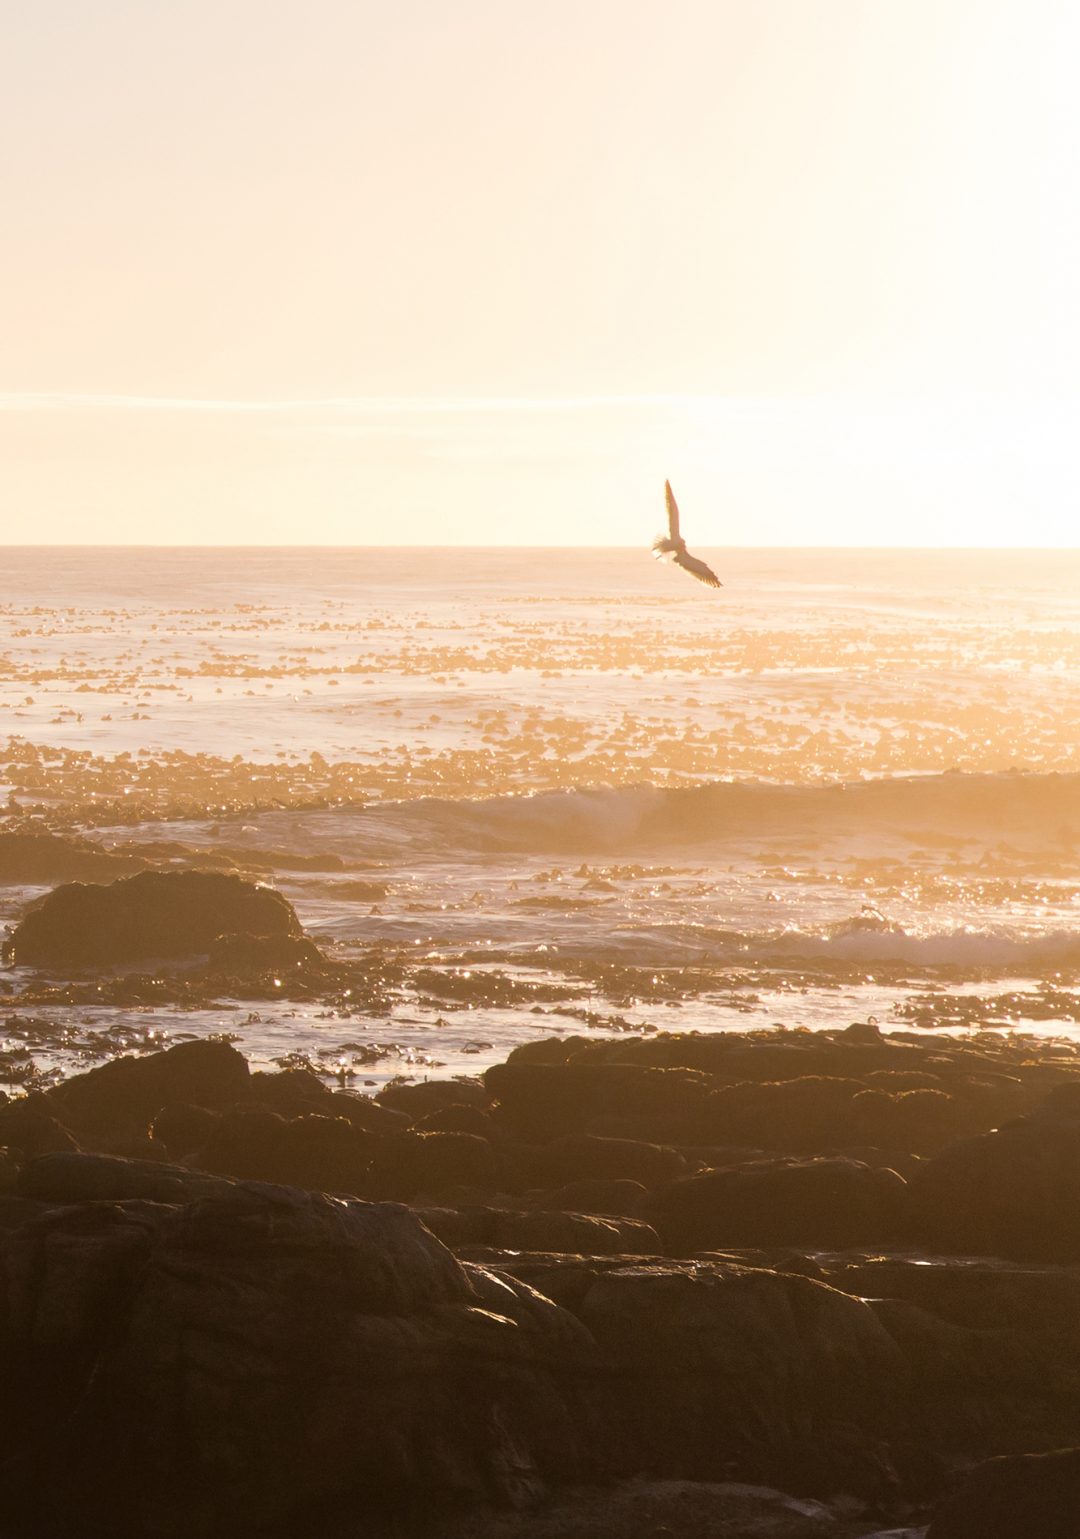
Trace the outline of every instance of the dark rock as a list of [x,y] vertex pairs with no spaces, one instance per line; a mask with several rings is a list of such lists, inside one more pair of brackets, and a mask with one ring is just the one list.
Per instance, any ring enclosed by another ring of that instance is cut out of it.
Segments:
[[[563,1493],[537,1511],[511,1512],[486,1511],[440,1524],[440,1539],[676,1539],[830,1539],[855,1531],[839,1528],[835,1512],[826,1505],[761,1486],[732,1482],[648,1481],[636,1480],[612,1486],[585,1488]],[[891,1539],[904,1539],[896,1530]],[[867,1539],[890,1539],[886,1534]],[[916,1539],[914,1530],[904,1531]]]
[[711,1083],[706,1075],[692,1070],[656,1068],[622,1064],[568,1064],[516,1063],[511,1061],[490,1068],[484,1077],[487,1089],[498,1101],[497,1120],[509,1137],[537,1144],[568,1135],[608,1130],[613,1119],[642,1138],[680,1141],[689,1127],[696,1124]]
[[659,1238],[651,1226],[639,1220],[564,1212],[533,1211],[505,1216],[492,1243],[502,1249],[521,1251],[537,1251],[591,1256],[610,1255],[655,1255],[659,1250]]
[[1080,1120],[1048,1114],[1020,1119],[993,1132],[956,1143],[924,1163],[912,1177],[910,1188],[914,1232],[920,1241],[937,1250],[1059,1263],[1080,1261]]
[[106,881],[137,872],[146,864],[143,860],[129,854],[114,853],[88,840],[48,833],[18,832],[0,832],[0,884],[39,886],[65,881]]
[[439,1108],[418,1118],[413,1125],[416,1132],[444,1132],[467,1133],[489,1139],[494,1129],[491,1113],[479,1106],[456,1104]]
[[728,1143],[756,1145],[789,1153],[816,1153],[842,1144],[854,1097],[866,1089],[859,1080],[813,1075],[773,1082],[748,1082],[722,1087],[709,1096],[701,1129],[705,1138]]
[[945,1087],[941,1074],[925,1071],[913,1070],[879,1069],[868,1072],[863,1078],[867,1088],[884,1090],[894,1094],[904,1090],[921,1089],[941,1090]]
[[196,1157],[199,1167],[219,1175],[302,1187],[311,1190],[358,1194],[367,1190],[371,1147],[370,1136],[343,1118],[309,1114],[290,1119],[261,1108],[229,1111],[219,1119]]
[[590,1459],[570,1407],[589,1339],[580,1326],[518,1284],[471,1277],[406,1210],[242,1185],[185,1206],[97,1202],[56,1209],[0,1235],[0,1274],[6,1278],[0,1333],[5,1379],[0,1428],[5,1454],[4,1529],[25,1539],[73,1535],[118,1539],[198,1539],[325,1532],[332,1515],[361,1514],[365,1532],[390,1532],[403,1515],[469,1499],[515,1502],[540,1490],[545,1476],[589,1473]]
[[346,1090],[331,1092],[327,1109],[332,1115],[345,1118],[355,1126],[379,1136],[388,1136],[402,1132],[412,1124],[408,1114],[392,1109],[366,1096],[354,1094]]
[[214,1174],[249,1181],[289,1184],[285,1177],[288,1118],[279,1113],[258,1106],[233,1109],[216,1118],[193,1160],[199,1168]]
[[894,1081],[911,1077],[887,1072],[886,1079],[868,1075],[866,1081],[817,1075],[766,1083],[749,1082],[720,1088],[708,1098],[702,1130],[703,1136],[732,1143],[754,1144],[785,1153],[818,1153],[843,1149],[855,1143],[873,1143],[908,1153],[935,1153],[969,1129],[970,1118],[953,1097],[939,1088],[897,1086]]
[[852,1141],[871,1140],[886,1147],[920,1155],[934,1154],[946,1147],[966,1131],[962,1109],[954,1097],[936,1089],[912,1088],[890,1093],[875,1088],[862,1091],[853,1098],[850,1107],[850,1137]]
[[376,1103],[382,1107],[407,1114],[414,1121],[434,1111],[456,1106],[472,1106],[487,1110],[491,1103],[491,1098],[483,1084],[477,1079],[454,1079],[446,1081],[424,1081],[414,1084],[393,1084],[385,1086],[375,1097]]
[[327,961],[314,942],[305,937],[292,934],[277,934],[230,933],[219,935],[210,942],[207,971],[222,978],[248,978],[276,972],[319,971],[326,968]]
[[369,1193],[378,1198],[406,1201],[420,1195],[437,1197],[449,1188],[461,1186],[493,1191],[500,1187],[503,1167],[499,1154],[486,1139],[464,1133],[417,1133],[410,1131],[381,1140],[373,1147]]
[[162,1108],[185,1104],[212,1110],[227,1107],[248,1097],[249,1073],[246,1059],[230,1045],[221,1041],[195,1040],[143,1057],[121,1057],[63,1082],[49,1090],[42,1098],[63,1124],[73,1130],[82,1141],[146,1129]]
[[530,1208],[551,1212],[556,1211],[637,1217],[642,1214],[648,1201],[648,1189],[638,1181],[615,1179],[611,1180],[585,1180],[570,1183],[558,1189],[530,1194],[529,1203]]
[[61,1124],[53,1114],[53,1108],[43,1095],[38,1094],[11,1101],[0,1109],[0,1144],[19,1150],[23,1155],[30,1157],[55,1151],[76,1150],[80,1146],[69,1130]]
[[825,1266],[831,1285],[865,1298],[902,1351],[908,1372],[916,1442],[950,1466],[995,1454],[1062,1446],[1077,1434],[1076,1365],[1080,1360],[1080,1277],[1073,1269],[1033,1268],[1008,1263],[912,1259],[901,1257],[871,1257],[844,1265],[830,1259]]
[[423,1204],[414,1206],[412,1210],[419,1221],[446,1246],[455,1250],[485,1248],[499,1249],[496,1240],[499,1224],[505,1214],[500,1210],[482,1205],[474,1205],[452,1208]]
[[575,1313],[596,1341],[606,1373],[601,1413],[614,1463],[613,1473],[705,1480],[737,1478],[823,1496],[846,1490],[871,1500],[894,1497],[897,1479],[887,1446],[902,1424],[904,1366],[900,1351],[866,1305],[806,1278],[713,1263],[581,1263],[532,1265],[525,1259],[509,1266]]
[[618,1256],[655,1254],[659,1237],[648,1225],[633,1220],[564,1212],[523,1212],[493,1207],[473,1206],[457,1209],[422,1206],[415,1208],[418,1217],[443,1243],[456,1249],[474,1252],[535,1252],[579,1256]]
[[6,1191],[0,1198],[0,1231],[17,1229],[34,1219],[40,1217],[46,1206]]
[[291,906],[279,893],[233,874],[198,871],[146,871],[102,886],[72,882],[57,888],[26,914],[5,947],[5,958],[16,965],[86,968],[153,958],[181,958],[206,953],[218,935],[234,932],[276,937],[301,937],[302,929]]
[[687,1161],[679,1151],[671,1147],[633,1140],[579,1135],[560,1138],[531,1148],[517,1151],[515,1163],[530,1186],[559,1186],[583,1180],[632,1180],[649,1187],[676,1180],[687,1174]]
[[901,1226],[905,1181],[891,1169],[873,1169],[857,1161],[841,1158],[798,1160],[764,1160],[707,1172],[656,1191],[644,1213],[676,1255],[711,1249],[748,1246],[803,1245],[837,1249],[879,1243],[896,1236]]
[[1055,1086],[1033,1110],[1033,1115],[1058,1120],[1080,1120],[1080,1083],[1073,1081]]
[[200,1149],[209,1139],[220,1119],[221,1114],[185,1103],[176,1103],[161,1110],[154,1119],[151,1128],[151,1136],[173,1159],[181,1159]]
[[838,1034],[849,1041],[876,1044],[882,1040],[882,1034],[879,1026],[875,1021],[854,1022]]
[[54,1204],[111,1201],[142,1200],[158,1203],[185,1203],[222,1193],[228,1185],[219,1179],[173,1165],[93,1154],[63,1152],[45,1154],[29,1161],[19,1174],[19,1194],[36,1202]]
[[1029,1539],[1077,1539],[1080,1534],[1080,1448],[1068,1448],[1046,1453],[992,1459],[972,1470],[934,1515],[925,1539]]
[[275,1072],[257,1071],[251,1074],[249,1080],[250,1100],[285,1115],[296,1115],[311,1111],[326,1110],[331,1094],[329,1087],[313,1070],[294,1068]]

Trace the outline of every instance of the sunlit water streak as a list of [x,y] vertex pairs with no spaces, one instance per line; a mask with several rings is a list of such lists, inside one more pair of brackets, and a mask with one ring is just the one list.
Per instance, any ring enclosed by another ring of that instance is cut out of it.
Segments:
[[[359,1087],[399,1073],[474,1072],[525,1038],[561,1030],[721,1029],[754,1025],[842,1025],[871,1013],[886,1023],[1069,1031],[1080,971],[1076,842],[1080,837],[1080,553],[705,552],[727,584],[717,595],[637,551],[13,551],[0,618],[0,784],[12,817],[119,841],[263,859],[315,937],[340,959],[387,949],[413,967],[473,968],[577,988],[565,1017],[551,1003],[492,1008],[403,988],[379,1020],[307,1005],[186,1011],[71,1010],[70,1019],[126,1031],[229,1031],[263,1062],[300,1052]],[[7,1046],[37,1064],[82,1061],[78,1048],[13,1033]],[[0,918],[12,920],[35,891],[0,887]],[[63,1028],[63,1009],[31,1012]]]

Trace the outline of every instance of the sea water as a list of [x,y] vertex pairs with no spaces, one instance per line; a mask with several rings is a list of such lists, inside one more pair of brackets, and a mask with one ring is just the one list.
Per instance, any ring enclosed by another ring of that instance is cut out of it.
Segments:
[[[85,834],[113,849],[152,846],[167,860],[212,858],[252,864],[292,901],[309,933],[336,959],[392,958],[400,979],[380,1004],[215,1001],[210,1009],[20,1006],[29,974],[10,968],[0,997],[1,1073],[23,1083],[113,1051],[226,1032],[257,1062],[303,1062],[362,1089],[394,1077],[475,1072],[527,1039],[561,1033],[842,1026],[872,1016],[886,1029],[1074,1031],[1080,1018],[1080,552],[703,550],[725,583],[715,592],[639,550],[15,549],[5,551],[0,634],[0,825]],[[0,924],[11,924],[42,889],[0,886]]]

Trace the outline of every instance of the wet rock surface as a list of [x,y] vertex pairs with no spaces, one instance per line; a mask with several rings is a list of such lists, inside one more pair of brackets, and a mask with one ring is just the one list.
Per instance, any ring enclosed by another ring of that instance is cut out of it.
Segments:
[[1068,1448],[1047,1454],[995,1459],[976,1467],[945,1502],[929,1527],[927,1539],[1015,1539],[1021,1535],[1038,1535],[1040,1539],[1074,1539],[1080,1531],[1080,1448]]
[[154,958],[182,958],[206,954],[218,936],[237,933],[266,937],[301,937],[301,927],[291,905],[279,893],[234,874],[200,871],[146,871],[103,885],[71,881],[55,889],[25,915],[4,949],[5,959],[21,966],[96,967]]
[[[862,1536],[891,1529],[917,1535],[938,1504],[933,1535],[1006,1532],[969,1526],[992,1507],[1025,1515],[1026,1456],[1080,1445],[1080,1275],[1073,1266],[1076,1070],[1049,1054],[990,1054],[941,1039],[892,1043],[870,1030],[816,1037],[559,1041],[528,1048],[482,1078],[390,1086],[372,1100],[332,1087],[305,1068],[255,1073],[226,1042],[193,1042],[141,1058],[125,1058],[0,1106],[0,1349],[10,1393],[1,1413],[17,1535],[338,1535],[629,1535],[635,1510],[660,1533]],[[960,1137],[932,1150],[925,1116],[884,1116],[892,1147],[843,1141],[869,1129],[841,1112],[862,1096],[937,1093],[965,1107]],[[812,1135],[823,1100],[837,1109],[834,1141]],[[1009,1458],[965,1485],[962,1472],[996,1455]],[[1064,1455],[1043,1484],[1071,1491]],[[978,1482],[1008,1480],[1008,1496],[985,1498]]]

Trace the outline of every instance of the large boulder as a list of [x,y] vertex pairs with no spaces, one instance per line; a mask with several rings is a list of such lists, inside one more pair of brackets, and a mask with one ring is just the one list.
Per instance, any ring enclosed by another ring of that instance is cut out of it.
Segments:
[[470,1500],[519,1502],[537,1494],[546,1477],[590,1474],[592,1463],[572,1410],[576,1383],[589,1364],[592,1343],[578,1322],[519,1282],[467,1271],[406,1210],[248,1184],[178,1206],[147,1200],[85,1202],[41,1210],[29,1203],[24,1221],[0,1234],[0,1351],[5,1387],[0,1422],[5,1458],[4,1532],[30,1539],[80,1534],[93,1539],[198,1539],[328,1532],[333,1519],[359,1513],[365,1533],[393,1532],[404,1516]]
[[239,932],[266,937],[301,937],[302,929],[291,904],[277,892],[236,875],[202,871],[147,871],[103,885],[74,882],[58,887],[27,913],[4,948],[5,960],[21,966],[92,968],[146,959],[190,957],[207,953],[217,936]]
[[846,1158],[798,1159],[760,1159],[707,1172],[657,1190],[644,1212],[674,1254],[687,1254],[701,1250],[783,1245],[841,1248],[878,1244],[895,1237],[902,1228],[905,1181],[894,1171]]

